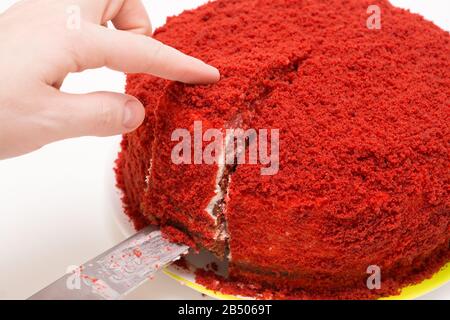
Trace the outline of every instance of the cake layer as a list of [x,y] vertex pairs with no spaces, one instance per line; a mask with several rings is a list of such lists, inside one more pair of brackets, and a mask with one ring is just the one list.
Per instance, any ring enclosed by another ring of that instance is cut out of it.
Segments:
[[146,75],[128,75],[127,80],[127,93],[136,97],[140,100],[145,107],[146,111],[146,117],[143,124],[135,132],[124,135],[121,145],[121,151],[116,162],[116,173],[118,186],[123,192],[123,201],[125,210],[127,214],[131,219],[136,229],[140,229],[149,223],[148,218],[144,217],[141,204],[144,191],[147,187],[149,173],[148,171],[152,158],[152,154],[151,145],[154,139],[154,135],[155,117],[154,112],[159,100],[159,94],[163,89],[166,81]]

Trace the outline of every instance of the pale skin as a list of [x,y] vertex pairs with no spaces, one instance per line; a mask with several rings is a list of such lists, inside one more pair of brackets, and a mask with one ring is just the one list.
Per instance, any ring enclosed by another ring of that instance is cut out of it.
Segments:
[[[84,136],[107,136],[130,132],[140,126],[144,119],[144,107],[136,98],[129,95],[109,92],[97,92],[76,95],[63,92],[59,90],[66,76],[71,73],[105,66],[114,70],[129,73],[146,73],[167,79],[192,84],[209,84],[217,82],[220,77],[219,70],[197,59],[184,54],[151,38],[152,26],[141,1],[136,0],[25,0],[15,5],[0,16],[0,159],[10,158],[34,151],[49,143],[69,138]],[[80,28],[73,28],[75,20],[68,22],[70,6],[80,9]],[[112,22],[115,29],[104,27],[108,21]]]

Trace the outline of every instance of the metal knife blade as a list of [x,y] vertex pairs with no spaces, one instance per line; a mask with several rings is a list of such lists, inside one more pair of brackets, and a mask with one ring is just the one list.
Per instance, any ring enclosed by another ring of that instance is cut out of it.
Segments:
[[189,249],[187,246],[175,244],[162,237],[161,232],[155,227],[150,226],[144,229],[76,269],[71,273],[67,274],[29,298],[31,300],[73,300],[77,299],[84,300],[112,300],[120,298],[144,282],[155,273],[187,253]]

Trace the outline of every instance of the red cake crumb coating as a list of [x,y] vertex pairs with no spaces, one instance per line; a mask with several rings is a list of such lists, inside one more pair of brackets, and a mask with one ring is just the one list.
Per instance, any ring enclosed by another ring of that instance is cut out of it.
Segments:
[[144,189],[146,188],[146,179],[152,156],[151,148],[149,146],[153,143],[155,120],[154,111],[157,105],[159,98],[157,94],[148,95],[148,92],[157,92],[162,90],[165,84],[164,80],[154,78],[147,75],[128,75],[126,93],[135,96],[142,102],[146,109],[146,118],[142,126],[136,130],[133,134],[125,135],[121,144],[122,150],[119,157],[116,162],[117,186],[124,191],[122,199],[126,209],[126,212],[133,222],[136,229],[140,229],[148,224],[149,220],[142,215],[141,204]]
[[[419,16],[393,7],[386,1],[377,1],[382,13],[382,29],[370,31],[366,26],[367,8],[374,1],[352,0],[309,1],[279,0],[218,0],[169,20],[166,25],[154,32],[157,39],[219,67],[223,79],[216,85],[192,86],[169,82],[145,75],[128,75],[127,92],[136,96],[146,105],[147,119],[141,129],[125,136],[117,165],[118,186],[123,190],[125,209],[138,229],[147,223],[160,224],[171,239],[206,247],[222,257],[229,248],[229,277],[224,279],[207,272],[199,272],[198,280],[209,287],[227,293],[256,296],[260,298],[374,298],[398,293],[400,288],[430,276],[450,260],[450,35]],[[220,217],[212,217],[205,209],[215,193],[218,165],[174,165],[170,157],[172,148],[171,133],[178,128],[193,130],[194,121],[202,121],[204,131],[209,128],[225,128],[236,122],[238,118],[243,128],[280,129],[280,170],[275,176],[260,176],[260,165],[240,165],[232,172],[224,209]],[[368,290],[366,268],[371,265],[380,266],[382,273],[382,289]],[[218,232],[225,222],[228,238],[219,240]]]

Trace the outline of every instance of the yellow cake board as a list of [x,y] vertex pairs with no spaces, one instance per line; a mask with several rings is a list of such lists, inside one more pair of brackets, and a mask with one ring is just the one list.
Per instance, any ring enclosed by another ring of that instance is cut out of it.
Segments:
[[[415,299],[440,287],[450,281],[450,262],[449,262],[430,278],[425,280],[418,284],[408,286],[402,289],[400,294],[379,299],[381,300],[408,300]],[[164,268],[164,273],[170,277],[191,288],[210,297],[222,300],[242,300],[246,298],[225,294],[208,289],[205,287],[196,283],[194,278],[190,274],[186,275],[173,268]]]

